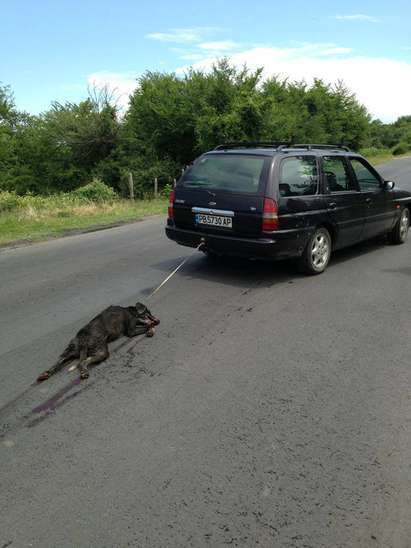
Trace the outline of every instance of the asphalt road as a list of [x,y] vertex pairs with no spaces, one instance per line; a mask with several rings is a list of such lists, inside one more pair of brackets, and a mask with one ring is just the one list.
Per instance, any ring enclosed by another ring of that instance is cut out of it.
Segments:
[[[411,532],[411,239],[405,246],[388,246],[381,242],[366,243],[336,254],[327,272],[319,277],[301,277],[292,265],[229,260],[212,266],[199,252],[151,302],[152,311],[162,319],[154,339],[119,340],[112,345],[110,359],[93,370],[89,380],[78,384],[75,373],[64,372],[40,386],[32,384],[38,373],[50,365],[78,328],[109,304],[130,304],[142,299],[189,251],[168,241],[163,234],[163,220],[151,219],[140,223],[0,252],[0,409],[0,547],[217,547],[221,546],[306,547],[410,547]],[[411,189],[411,160],[406,158],[380,168],[384,175]]]

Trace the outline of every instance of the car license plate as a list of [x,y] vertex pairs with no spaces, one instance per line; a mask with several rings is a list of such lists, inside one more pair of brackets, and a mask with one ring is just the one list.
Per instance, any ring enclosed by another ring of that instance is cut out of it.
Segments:
[[205,214],[196,214],[196,223],[205,225],[221,227],[226,228],[232,228],[232,219],[231,217],[211,215]]

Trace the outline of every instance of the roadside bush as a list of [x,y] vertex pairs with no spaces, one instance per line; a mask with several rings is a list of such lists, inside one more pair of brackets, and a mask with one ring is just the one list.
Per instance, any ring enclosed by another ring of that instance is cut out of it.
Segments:
[[170,195],[174,188],[174,185],[167,182],[161,191],[161,196],[168,197]]
[[[149,156],[145,157],[137,156],[130,163],[129,171],[132,172],[134,183],[134,194],[137,199],[149,199],[153,197],[154,187],[154,180],[157,176],[159,188],[159,192],[163,194],[163,188],[167,185],[172,186],[174,178],[178,178],[181,173],[181,166],[179,166],[169,159],[160,160],[151,158]],[[124,174],[122,181],[122,193],[125,197],[129,196],[127,180],[127,170]]]
[[371,146],[373,147],[368,147],[360,149],[359,153],[365,157],[374,157],[388,155],[390,154],[390,150],[388,148],[380,147],[375,147]]
[[407,153],[410,149],[411,148],[409,144],[405,142],[401,142],[397,144],[392,150],[393,155],[399,155]]
[[4,191],[0,191],[0,212],[4,212],[11,211],[15,210],[20,207],[20,203],[21,199],[15,192]]
[[[28,194],[21,196],[13,191],[0,191],[0,213],[13,212],[19,210],[20,212],[27,211],[35,212],[48,211],[61,211],[86,204],[93,203],[114,202],[119,197],[112,188],[106,185],[101,180],[93,180],[92,183],[68,193],[61,193],[48,196],[43,196]],[[64,216],[63,212],[58,215]]]
[[86,185],[76,189],[70,193],[70,195],[81,200],[86,201],[99,202],[110,201],[115,201],[118,197],[114,190],[103,182],[101,179],[95,178],[92,182]]

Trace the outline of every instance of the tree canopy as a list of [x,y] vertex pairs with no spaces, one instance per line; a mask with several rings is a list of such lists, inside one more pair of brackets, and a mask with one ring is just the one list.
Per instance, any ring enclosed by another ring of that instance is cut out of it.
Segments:
[[125,174],[132,171],[139,194],[145,193],[154,177],[173,178],[199,154],[223,142],[267,140],[343,144],[357,150],[365,146],[392,148],[400,143],[411,148],[411,116],[403,116],[392,124],[384,124],[378,120],[372,120],[368,112],[341,81],[331,86],[318,79],[311,84],[275,78],[263,79],[263,69],[252,71],[245,67],[238,69],[224,59],[214,65],[209,72],[191,69],[184,75],[148,71],[138,79],[136,89],[130,98],[127,110],[120,115],[113,95],[106,90],[91,90],[85,100],[78,103],[53,103],[48,111],[36,116],[17,111],[10,87],[0,85],[0,189],[14,190],[19,193],[46,193],[71,190],[87,183],[96,175],[120,192],[125,188]]

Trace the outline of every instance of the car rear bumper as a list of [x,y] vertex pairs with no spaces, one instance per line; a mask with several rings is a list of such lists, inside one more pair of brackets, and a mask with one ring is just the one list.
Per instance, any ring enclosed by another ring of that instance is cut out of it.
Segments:
[[177,228],[168,224],[165,229],[167,237],[181,245],[192,247],[198,247],[203,239],[206,249],[218,254],[222,254],[240,256],[253,258],[280,259],[300,256],[308,240],[309,234],[300,230],[289,230],[277,231],[271,235],[267,235],[260,238],[251,238],[237,237],[229,235],[223,235],[212,234],[205,232]]

